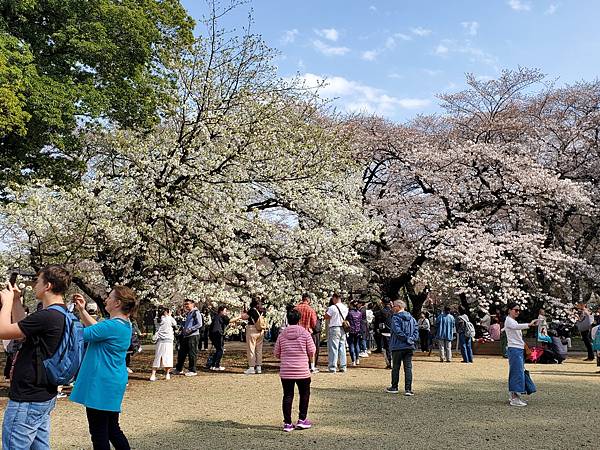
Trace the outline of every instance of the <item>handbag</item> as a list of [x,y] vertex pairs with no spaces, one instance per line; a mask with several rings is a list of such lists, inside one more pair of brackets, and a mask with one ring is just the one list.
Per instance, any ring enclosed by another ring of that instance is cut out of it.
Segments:
[[347,333],[350,332],[351,328],[351,326],[350,324],[342,314],[340,309],[337,305],[338,304],[335,305],[342,319],[342,326],[343,330]]

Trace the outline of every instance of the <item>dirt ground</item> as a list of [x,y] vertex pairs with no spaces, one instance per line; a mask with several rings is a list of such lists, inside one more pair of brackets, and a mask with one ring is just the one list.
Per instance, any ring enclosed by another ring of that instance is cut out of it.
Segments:
[[[507,400],[507,361],[499,357],[476,357],[474,365],[461,364],[458,356],[452,364],[440,364],[437,357],[416,353],[414,360],[414,398],[388,394],[383,391],[390,381],[390,371],[385,370],[382,355],[362,359],[360,367],[350,368],[347,374],[330,374],[325,371],[313,376],[309,417],[315,424],[312,429],[284,434],[282,430],[281,391],[276,362],[271,356],[271,347],[266,347],[262,375],[242,375],[245,364],[241,343],[228,343],[223,363],[229,369],[222,373],[202,372],[195,378],[175,377],[170,381],[147,382],[152,351],[143,352],[133,360],[133,371],[124,401],[121,424],[134,449],[245,449],[308,448],[328,449],[361,448],[365,449],[446,448],[561,449],[598,448],[597,427],[600,414],[600,379],[595,363],[583,362],[580,356],[571,358],[561,365],[527,365],[538,388],[526,408],[509,407]],[[52,449],[91,449],[83,407],[61,398],[52,416]],[[2,383],[0,393],[0,408],[5,408],[8,385]],[[208,355],[202,352],[198,360],[203,363]],[[293,413],[297,419],[297,401]]]

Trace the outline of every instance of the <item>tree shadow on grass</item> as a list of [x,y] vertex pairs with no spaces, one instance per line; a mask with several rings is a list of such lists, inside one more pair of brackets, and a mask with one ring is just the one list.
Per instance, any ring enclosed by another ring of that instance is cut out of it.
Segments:
[[283,428],[280,426],[257,424],[251,424],[236,422],[231,420],[223,421],[210,421],[188,420],[178,420],[175,422],[195,427],[209,427],[219,428],[223,430],[251,430],[256,431],[256,430],[272,432],[275,431],[279,433]]

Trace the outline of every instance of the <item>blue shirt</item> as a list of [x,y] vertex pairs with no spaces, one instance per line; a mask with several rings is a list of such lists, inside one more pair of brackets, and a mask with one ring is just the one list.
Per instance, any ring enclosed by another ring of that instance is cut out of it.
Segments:
[[436,322],[437,329],[436,338],[439,340],[445,340],[452,341],[455,329],[455,319],[451,314],[441,313]]
[[131,335],[131,323],[122,319],[108,319],[88,327],[84,327],[84,341],[88,344],[86,352],[78,374],[75,383],[70,399],[87,407],[99,410],[121,412],[121,405],[128,379],[125,361],[126,353],[130,345]]

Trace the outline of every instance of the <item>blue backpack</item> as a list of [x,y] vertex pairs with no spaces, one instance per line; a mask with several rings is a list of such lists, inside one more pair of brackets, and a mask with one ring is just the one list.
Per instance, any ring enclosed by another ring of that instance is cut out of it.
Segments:
[[[82,362],[84,351],[83,328],[82,324],[72,313],[57,305],[54,305],[47,308],[62,313],[65,317],[65,328],[60,342],[54,354],[43,360],[37,354],[38,370],[38,383],[42,384],[41,374],[43,369],[45,371],[47,382],[52,385],[56,386],[69,384],[73,380],[77,373]],[[44,348],[46,356],[49,354],[48,349]],[[43,342],[38,339],[38,343],[42,346]]]

